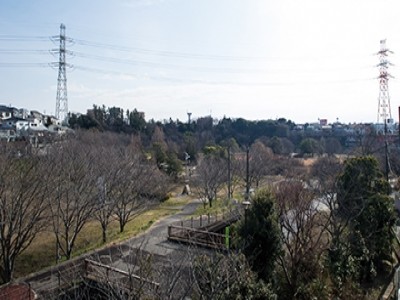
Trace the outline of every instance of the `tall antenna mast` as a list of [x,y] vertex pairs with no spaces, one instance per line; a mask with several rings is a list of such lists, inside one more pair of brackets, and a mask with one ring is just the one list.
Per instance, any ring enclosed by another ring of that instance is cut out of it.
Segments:
[[61,121],[66,124],[68,124],[68,106],[67,89],[66,66],[67,68],[66,59],[66,46],[65,25],[61,23],[60,28],[60,33],[59,40],[60,44],[59,51],[58,74],[57,94],[56,101],[56,117]]
[[380,74],[378,78],[379,80],[380,87],[378,101],[378,114],[377,123],[383,123],[385,127],[385,136],[387,132],[387,122],[392,119],[391,113],[390,100],[388,86],[389,77],[393,77],[388,73],[388,68],[391,64],[387,58],[389,53],[393,52],[386,48],[386,40],[380,40],[380,50],[378,53],[380,62],[378,65]]

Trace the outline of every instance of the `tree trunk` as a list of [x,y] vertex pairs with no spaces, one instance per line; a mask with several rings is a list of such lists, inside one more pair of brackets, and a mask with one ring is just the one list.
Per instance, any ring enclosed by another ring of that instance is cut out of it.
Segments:
[[101,224],[102,230],[102,242],[105,243],[107,242],[107,228],[106,224]]
[[7,283],[11,281],[12,277],[13,269],[12,264],[13,263],[8,260],[10,259],[4,259],[4,268],[1,269],[2,274],[1,275],[2,278],[4,282],[2,283]]

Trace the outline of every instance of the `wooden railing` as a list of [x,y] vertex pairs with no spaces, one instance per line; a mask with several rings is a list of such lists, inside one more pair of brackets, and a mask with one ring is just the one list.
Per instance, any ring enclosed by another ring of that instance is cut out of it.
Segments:
[[228,224],[231,224],[235,222],[240,219],[240,212],[237,210],[231,210],[233,211],[218,213],[220,214],[213,214],[201,215],[197,217],[192,217],[188,219],[176,222],[171,226],[177,226],[189,228],[206,228],[211,225],[215,224],[218,222],[224,222]]
[[[237,210],[214,216],[208,215],[204,215],[194,219],[193,217],[187,220],[178,222],[172,225],[168,226],[168,240],[198,245],[216,249],[221,249],[225,250],[230,248],[230,234],[224,229],[240,219],[240,214]],[[225,231],[225,235],[221,233]]]
[[31,288],[41,296],[40,299],[49,299],[53,298],[61,292],[72,288],[82,282],[82,276],[84,268],[84,265],[82,260],[75,261],[67,262],[63,264],[49,269],[43,272],[36,273],[32,277],[34,278],[26,278],[25,280],[31,287]]
[[115,286],[115,288],[130,291],[134,289],[139,287],[143,289],[147,288],[151,290],[157,290],[160,284],[137,275],[102,263],[87,259],[85,259],[85,273],[84,278],[95,281],[100,283],[104,283],[111,286]]
[[207,247],[218,249],[225,249],[229,248],[229,243],[227,246],[226,240],[226,236],[223,234],[200,230],[195,228],[191,228],[171,225],[172,226],[168,226],[168,239],[171,240],[181,242],[194,244]]

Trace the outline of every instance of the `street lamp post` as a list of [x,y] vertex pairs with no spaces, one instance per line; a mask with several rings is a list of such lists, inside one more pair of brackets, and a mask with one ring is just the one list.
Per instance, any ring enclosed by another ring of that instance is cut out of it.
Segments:
[[247,212],[251,204],[251,202],[250,201],[246,199],[246,200],[242,202],[243,208],[244,206],[245,214],[244,212],[245,222],[245,226],[247,226]]

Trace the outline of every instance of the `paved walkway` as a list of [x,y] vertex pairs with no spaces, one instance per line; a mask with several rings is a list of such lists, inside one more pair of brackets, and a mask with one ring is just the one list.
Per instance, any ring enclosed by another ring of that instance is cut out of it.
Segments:
[[122,243],[131,246],[129,247],[139,248],[150,253],[158,255],[168,255],[173,251],[178,250],[180,246],[177,244],[168,242],[167,237],[168,237],[168,233],[167,229],[169,225],[176,223],[193,215],[197,208],[202,202],[199,200],[194,200],[184,206],[180,207],[181,212],[167,217],[162,219],[158,221],[148,229],[145,233],[140,235],[141,236],[134,237]]

